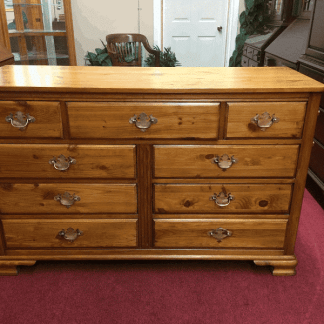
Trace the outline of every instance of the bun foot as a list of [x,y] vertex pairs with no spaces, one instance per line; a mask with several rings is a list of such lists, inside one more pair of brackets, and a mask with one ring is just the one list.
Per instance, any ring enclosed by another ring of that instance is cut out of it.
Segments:
[[275,276],[291,276],[296,274],[296,268],[298,261],[295,259],[291,260],[254,260],[254,263],[259,266],[269,266],[273,267],[272,274]]
[[35,261],[0,261],[0,276],[13,276],[18,274],[17,266],[22,265],[27,266],[31,266],[35,264],[37,262]]

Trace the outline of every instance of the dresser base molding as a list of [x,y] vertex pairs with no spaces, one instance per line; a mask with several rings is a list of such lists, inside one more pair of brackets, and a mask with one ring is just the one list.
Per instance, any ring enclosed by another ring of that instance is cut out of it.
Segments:
[[13,276],[18,274],[17,266],[31,266],[35,265],[36,261],[25,261],[21,260],[13,261],[6,260],[8,261],[0,261],[0,275],[5,276]]
[[[74,255],[52,255],[38,255],[35,259],[35,255],[31,256],[33,259],[42,260],[54,260],[58,261],[63,260],[73,260],[77,261],[84,260],[190,260],[231,261],[229,260],[243,261],[252,260],[258,266],[269,266],[273,267],[272,274],[275,276],[290,276],[296,274],[295,268],[298,262],[295,256],[291,256],[285,255],[281,256],[277,255],[265,255],[264,251],[254,251],[248,255],[240,254],[234,254],[233,251],[226,251],[232,253],[227,255],[215,254],[209,252],[211,251],[197,251],[196,255],[194,251],[186,250],[177,255],[175,251],[159,251],[160,253],[155,254],[150,250],[143,250],[143,253],[139,254],[139,251],[133,251],[128,254],[92,255],[88,251],[88,255],[76,255],[74,251]],[[0,275],[17,275],[17,266],[33,266],[37,261],[16,260],[21,258],[15,255],[15,260],[8,260],[0,261]],[[262,252],[263,255],[257,255],[257,252]],[[20,256],[26,260],[28,256]],[[266,251],[270,253],[278,251]],[[7,259],[12,258],[6,256]]]
[[272,272],[273,276],[291,276],[296,274],[296,267],[298,262],[297,259],[293,259],[295,260],[254,260],[254,263],[258,266],[269,266],[273,267]]

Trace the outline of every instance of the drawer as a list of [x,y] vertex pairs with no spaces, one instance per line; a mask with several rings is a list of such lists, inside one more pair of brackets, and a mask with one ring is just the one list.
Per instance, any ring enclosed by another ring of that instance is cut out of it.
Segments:
[[[228,102],[228,115],[227,138],[297,138],[301,138],[303,128],[306,109],[306,102],[244,102],[240,103]],[[258,115],[261,126],[264,121],[266,125],[271,122],[273,115],[280,120],[277,122],[273,122],[271,126],[266,128],[259,127],[256,122],[251,121]],[[264,113],[268,113],[269,121],[267,119]]]
[[323,181],[324,181],[324,163],[323,165],[324,157],[324,146],[323,146],[316,141],[315,140],[314,146],[313,146],[311,155],[310,162],[309,166],[312,171]]
[[245,56],[242,56],[242,58],[241,63],[242,67],[248,67],[249,65],[249,58]]
[[[198,184],[156,184],[154,187],[155,198],[154,213],[180,213],[184,214],[189,213],[247,213],[256,212],[287,213],[289,209],[292,189],[291,185],[287,184],[224,184],[220,185]],[[219,196],[216,201],[216,195]],[[235,198],[230,199],[231,196]]]
[[[97,213],[137,213],[137,192],[135,184],[108,184],[56,183],[29,184],[17,183],[12,184],[0,183],[0,195],[2,199],[0,208],[2,214],[31,214],[35,213],[46,214],[54,214]],[[66,193],[77,196],[74,200],[70,197],[63,196]],[[78,202],[77,197],[81,198]]]
[[135,166],[136,154],[134,145],[52,145],[48,144],[44,145],[34,145],[28,144],[24,145],[18,144],[0,144],[0,177],[19,177],[26,178],[30,177],[45,178],[62,178],[66,179],[71,178],[135,178]]
[[296,169],[299,147],[298,145],[198,145],[186,146],[172,145],[154,145],[155,163],[155,178],[220,178],[243,177],[255,178],[260,177],[294,177]]
[[[114,247],[136,247],[137,243],[137,220],[114,220],[59,220],[33,220],[29,219],[23,220],[2,220],[7,249],[8,248],[69,248]],[[81,235],[73,235],[73,230],[79,230]],[[67,238],[59,234],[63,229]],[[70,236],[68,230],[70,227],[72,235]],[[73,241],[67,241],[70,237]]]
[[[217,103],[134,103],[128,102],[124,103],[118,102],[110,103],[75,102],[67,104],[69,117],[71,136],[74,138],[178,138],[218,138],[219,110],[220,105]],[[139,116],[144,113],[157,119],[157,122],[150,125],[149,119],[140,121]],[[138,127],[129,120],[135,115],[138,117]],[[149,127],[143,132],[139,127]]]
[[287,220],[253,220],[249,219],[241,220],[219,220],[185,220],[173,219],[171,220],[155,220],[154,224],[155,242],[155,247],[160,248],[213,248],[217,249],[222,248],[257,248],[280,249],[284,248],[285,232],[286,232]]
[[[60,110],[60,106],[59,102],[23,101],[0,101],[0,137],[13,137],[22,138],[26,137],[43,138],[49,137],[60,138],[63,136]],[[28,121],[27,124],[26,113],[31,117],[34,117],[34,121]],[[12,115],[13,121],[11,121],[6,117],[11,117]],[[19,112],[18,119],[16,115]],[[12,124],[16,126],[15,128]]]
[[320,112],[318,116],[316,125],[315,134],[315,138],[320,142],[323,144],[324,144],[324,109],[320,108],[319,110]]
[[246,55],[248,58],[252,58],[254,53],[254,52],[253,48],[249,47],[247,47],[247,50]]

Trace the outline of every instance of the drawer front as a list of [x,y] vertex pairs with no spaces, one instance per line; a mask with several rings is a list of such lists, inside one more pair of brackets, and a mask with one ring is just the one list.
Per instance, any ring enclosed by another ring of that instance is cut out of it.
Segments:
[[248,67],[249,65],[249,58],[245,56],[242,56],[242,58],[241,63],[242,67]]
[[[253,220],[249,219],[241,220],[193,220],[183,220],[176,219],[172,220],[155,220],[155,247],[160,248],[254,248],[283,249],[287,222],[286,220]],[[216,231],[218,229],[224,229],[225,231],[220,230]]]
[[254,53],[254,51],[252,47],[247,47],[247,49],[246,56],[250,58],[252,58]]
[[[245,103],[228,103],[228,115],[227,138],[297,138],[301,138],[303,129],[306,106],[306,102],[247,102]],[[270,120],[274,115],[280,120],[277,122],[273,122],[271,126],[264,129],[251,120],[258,114],[261,122],[263,122],[261,117],[264,113],[268,113],[270,116]]]
[[324,148],[322,145],[315,141],[314,146],[313,146],[311,155],[310,162],[309,166],[312,171],[323,181],[324,181],[324,169],[323,165],[324,157]]
[[154,145],[155,161],[155,178],[215,178],[248,177],[252,178],[263,177],[294,177],[296,168],[299,148],[299,145],[229,145],[225,146],[215,145],[198,145],[188,146]]
[[[2,183],[0,186],[0,195],[2,199],[0,208],[2,214],[31,214],[35,213],[48,214],[52,214],[99,213],[137,213],[137,192],[135,184],[82,184],[78,183],[74,184],[69,183],[43,184],[20,184],[22,183],[8,184]],[[64,196],[65,192],[77,196],[73,201],[70,197]],[[81,198],[78,202],[77,197]]]
[[135,166],[136,154],[134,145],[67,145],[40,145],[0,144],[0,177],[22,177],[26,178],[30,177],[45,178],[62,178],[66,179],[71,178],[135,178]]
[[[219,111],[219,103],[126,103],[105,103],[77,102],[75,103],[68,103],[68,108],[71,136],[74,138],[178,138],[218,138]],[[143,112],[148,116],[152,115],[158,122],[150,124],[147,120],[142,121],[138,120],[138,126],[133,123],[130,123],[130,119],[136,114],[138,118]],[[144,132],[139,127],[148,127]]]
[[[287,213],[290,205],[291,191],[291,185],[285,184],[268,184],[264,185],[260,184],[253,185],[243,184],[239,185],[235,184],[211,185],[199,184],[190,185],[176,184],[157,184],[155,187],[155,204],[154,209],[155,213],[180,213],[184,214],[189,213],[247,213],[256,212]],[[216,202],[215,194],[219,196]],[[230,195],[235,197],[231,200]],[[219,206],[227,204],[227,206]],[[222,197],[225,192],[225,197]]]
[[[60,138],[63,136],[60,110],[60,106],[59,102],[15,101],[0,101],[0,137],[9,137],[22,138],[26,137],[43,138],[49,137]],[[17,118],[14,116],[21,111],[23,120],[17,122]],[[30,117],[34,117],[34,121],[29,121],[27,124],[26,115],[27,113]],[[7,118],[11,116],[14,118],[12,122]],[[13,127],[12,123],[16,126],[20,127]]]
[[[137,220],[44,220],[9,220],[2,220],[7,248],[70,248],[103,247],[136,247],[137,243]],[[69,236],[67,230],[69,228],[82,232],[77,237]],[[64,229],[67,239],[62,235],[58,234]],[[71,237],[72,242],[67,241]]]

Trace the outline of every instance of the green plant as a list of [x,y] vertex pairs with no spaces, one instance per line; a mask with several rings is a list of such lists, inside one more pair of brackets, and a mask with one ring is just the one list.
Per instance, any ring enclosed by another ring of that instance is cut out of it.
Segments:
[[[174,67],[179,66],[181,65],[177,59],[176,58],[175,53],[172,52],[170,47],[166,48],[164,48],[164,52],[162,52],[158,46],[154,46],[153,49],[160,51],[160,66],[163,67]],[[154,67],[155,65],[155,57],[153,54],[149,54],[149,56],[145,59],[144,63],[145,61],[146,66],[150,67]]]
[[85,57],[86,60],[89,61],[90,65],[95,66],[112,66],[112,62],[110,57],[108,53],[106,45],[104,44],[102,40],[101,39],[101,43],[102,43],[104,47],[102,49],[98,48],[95,49],[95,53],[91,52],[87,52],[87,54]]
[[263,33],[266,25],[269,20],[270,16],[268,12],[268,1],[260,0],[245,0],[246,10],[242,12],[239,18],[240,26],[240,32],[236,38],[236,46],[231,57],[229,61],[229,66],[233,67],[237,66],[241,66],[241,59],[242,57],[244,44],[248,37],[256,33]]

